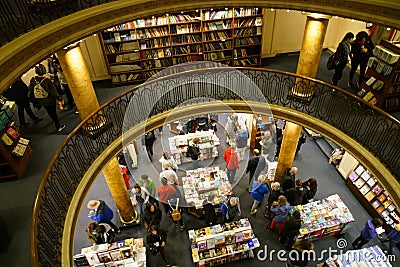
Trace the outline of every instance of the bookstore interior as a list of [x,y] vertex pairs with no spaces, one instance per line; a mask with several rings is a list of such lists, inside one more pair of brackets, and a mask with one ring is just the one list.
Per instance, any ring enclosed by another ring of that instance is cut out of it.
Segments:
[[[158,72],[171,66],[183,63],[202,61],[212,61],[235,67],[240,66],[261,67],[266,16],[265,10],[257,8],[226,8],[221,10],[208,10],[204,9],[135,20],[111,27],[100,32],[98,38],[113,86],[120,86],[143,82]],[[191,252],[194,264],[198,266],[213,266],[254,257],[253,250],[261,246],[248,219],[242,218],[236,221],[188,230],[187,235],[191,243],[187,250]],[[387,111],[400,110],[400,69],[399,65],[400,49],[399,43],[382,40],[374,49],[374,56],[369,59],[365,82],[360,85],[359,96]],[[337,168],[349,189],[372,216],[382,218],[386,229],[394,228],[400,221],[399,211],[382,185],[353,157],[346,151]],[[293,207],[300,211],[302,223],[297,238],[315,240],[344,233],[354,220],[352,213],[337,193],[329,197]],[[227,201],[233,186],[227,177],[226,171],[216,166],[185,170],[186,174],[182,179],[183,198],[191,215],[204,218],[203,202],[211,195],[215,196],[213,202],[216,212],[221,213],[220,205]],[[25,136],[13,120],[16,107],[15,102],[1,98],[0,127],[1,134],[0,153],[1,179],[21,179],[32,153],[29,137]],[[116,266],[137,267],[146,266],[146,247],[144,237],[136,237],[117,241],[110,244],[101,244],[82,248],[81,253],[74,256],[75,266]],[[220,139],[211,126],[204,131],[196,131],[181,134],[182,124],[170,125],[170,132],[177,134],[168,138],[169,151],[178,165],[189,164],[193,161],[186,153],[189,145],[194,138],[200,139],[199,147],[204,160],[221,157],[218,151]],[[260,142],[265,132],[271,130],[275,120],[267,116],[240,114],[246,119],[249,132],[248,146],[251,150],[260,149]],[[329,259],[322,266],[353,266],[343,254]],[[369,251],[369,255],[384,255],[383,251],[377,246],[363,248]],[[273,181],[276,162],[271,162],[267,171],[268,181]],[[208,116],[207,123],[213,121]]]

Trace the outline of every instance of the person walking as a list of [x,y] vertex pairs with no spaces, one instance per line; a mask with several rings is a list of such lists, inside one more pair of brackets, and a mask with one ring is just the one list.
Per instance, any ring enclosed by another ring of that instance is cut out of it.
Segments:
[[168,183],[169,184],[173,184],[177,185],[179,184],[179,180],[177,175],[175,171],[171,168],[170,164],[168,161],[164,161],[163,164],[162,168],[165,169],[161,172],[160,172],[159,176],[160,182],[162,178],[166,178]]
[[152,163],[153,159],[153,146],[156,139],[156,138],[153,131],[151,131],[146,134],[145,134],[144,138],[144,142],[147,153],[149,158]]
[[62,70],[62,68],[58,59],[56,57],[53,61],[53,66],[56,71],[56,74],[63,90],[67,98],[67,104],[64,108],[64,110],[69,110],[75,107],[75,103],[69,86],[66,78]]
[[29,90],[28,86],[24,83],[20,77],[15,80],[15,81],[3,94],[8,100],[15,101],[18,109],[18,115],[19,123],[22,128],[26,127],[30,123],[26,123],[24,111],[28,114],[28,116],[32,119],[34,123],[39,123],[42,119],[35,115],[32,110],[29,101],[28,94]]
[[239,165],[238,156],[235,150],[236,146],[236,145],[233,141],[228,148],[225,151],[223,155],[226,165],[226,173],[229,181],[232,185],[234,182],[237,169],[239,169]]
[[149,178],[147,174],[142,174],[140,178],[139,185],[146,188],[150,195],[150,196],[154,198],[156,193],[156,187],[154,181],[150,178]]
[[137,206],[137,208],[139,215],[142,215],[144,210],[146,206],[149,201],[149,197],[150,195],[146,188],[141,186],[135,183],[134,190],[131,191],[131,197],[135,206]]
[[364,79],[364,77],[368,62],[369,59],[373,54],[374,45],[367,32],[361,31],[356,34],[355,40],[351,42],[350,58],[351,60],[351,70],[350,70],[348,86],[350,87],[354,87],[353,80],[354,75],[360,65],[360,72],[358,81],[356,87],[359,87]]
[[238,159],[240,161],[244,160],[244,157],[245,151],[247,147],[247,143],[249,136],[248,130],[246,126],[245,125],[241,125],[238,129],[238,134],[236,138],[236,145],[237,149]]
[[335,53],[335,59],[338,63],[335,67],[335,72],[333,76],[332,81],[331,83],[336,86],[337,86],[339,80],[341,79],[343,71],[347,64],[350,53],[350,48],[351,50],[350,44],[354,38],[354,34],[348,31],[338,46]]
[[235,138],[234,138],[237,131],[237,128],[238,118],[237,114],[231,113],[229,113],[227,119],[226,125],[225,126],[226,144],[230,144],[231,142],[235,140]]
[[171,266],[171,264],[166,260],[165,245],[166,247],[167,234],[160,228],[154,225],[152,225],[146,237],[146,243],[148,244],[151,255],[161,255],[163,261],[166,267],[167,266]]
[[253,182],[251,191],[251,195],[254,201],[250,211],[250,215],[253,215],[257,213],[257,208],[264,199],[264,195],[265,195],[269,193],[269,189],[266,183],[267,182],[266,175],[263,175],[263,174],[258,176],[257,180]]
[[[49,78],[45,77],[46,72],[46,68],[41,64],[35,65],[35,73],[38,75],[31,78],[29,86],[30,93],[34,95],[37,100],[45,109],[49,116],[53,121],[56,127],[56,132],[61,132],[65,127],[65,125],[61,125],[58,118],[57,113],[56,100],[58,103],[62,103],[62,98],[57,92],[52,81]],[[34,91],[37,84],[43,88],[47,95],[45,98],[44,95],[40,98],[35,95]]]
[[273,140],[271,136],[271,132],[269,131],[265,131],[264,135],[261,141],[260,142],[261,147],[262,155],[266,160],[269,165],[270,160],[268,159],[274,154],[274,150],[275,148],[273,142]]
[[247,165],[246,171],[249,175],[249,179],[247,189],[250,193],[250,186],[254,177],[258,177],[266,168],[266,161],[264,157],[260,157],[260,152],[258,149],[254,149],[253,152],[253,157],[250,158]]
[[192,165],[192,169],[196,169],[200,167],[199,160],[202,160],[202,155],[199,146],[201,140],[197,137],[196,137],[192,139],[192,144],[190,144],[187,148],[187,150],[186,155],[191,158],[192,162],[193,161]]
[[382,219],[378,218],[374,218],[369,220],[365,223],[365,225],[358,238],[353,241],[352,245],[354,249],[360,249],[371,240],[377,236],[376,228],[380,227],[384,224],[383,223]]
[[179,209],[180,214],[182,214],[183,210],[179,205],[176,205],[180,199],[181,202],[183,199],[179,190],[176,186],[177,185],[168,184],[167,180],[165,177],[161,179],[161,183],[162,185],[158,187],[157,192],[158,196],[166,214],[168,214],[175,225],[176,227],[180,226],[180,230],[184,230],[185,226],[183,221],[183,217],[181,216],[179,220],[175,220],[172,216],[172,213],[174,209],[178,206],[178,211]]
[[119,233],[120,231],[118,227],[112,222],[113,216],[113,212],[106,204],[103,200],[90,200],[87,205],[87,208],[90,209],[88,217],[95,221],[99,223],[106,223],[110,225],[114,230],[115,232]]
[[271,222],[270,226],[269,227],[270,230],[274,230],[274,229],[277,223],[279,225],[278,230],[278,235],[281,236],[284,225],[289,213],[290,208],[290,204],[287,201],[286,197],[282,195],[278,197],[278,201],[273,202],[272,205],[271,210],[275,215]]

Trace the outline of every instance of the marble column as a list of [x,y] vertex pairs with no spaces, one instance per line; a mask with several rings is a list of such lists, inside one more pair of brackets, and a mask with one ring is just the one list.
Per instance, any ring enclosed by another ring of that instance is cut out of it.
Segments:
[[[315,78],[317,73],[318,65],[322,51],[325,36],[330,16],[318,14],[307,14],[307,18],[306,23],[301,50],[296,73],[297,74],[312,78]],[[279,182],[282,178],[286,169],[292,167],[296,151],[298,141],[302,131],[302,126],[296,124],[291,122],[287,122],[284,130],[282,143],[278,160],[278,164],[274,180]],[[312,101],[313,92],[311,88],[312,82],[297,78],[289,97],[293,97],[294,101]]]
[[[57,54],[64,74],[69,86],[80,116],[82,120],[86,119],[90,114],[99,108],[99,103],[87,68],[80,47],[78,43],[58,51]],[[129,195],[116,157],[104,166],[103,171],[104,176],[120,214],[121,221],[129,223],[135,220],[136,214],[131,204]],[[101,127],[105,121],[100,114],[94,116],[94,119],[88,122],[88,123],[92,129]]]

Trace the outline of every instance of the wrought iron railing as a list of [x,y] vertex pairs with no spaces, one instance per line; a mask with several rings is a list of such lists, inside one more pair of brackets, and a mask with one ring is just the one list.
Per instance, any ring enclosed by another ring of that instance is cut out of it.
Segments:
[[[135,113],[128,119],[131,126],[144,121],[150,117],[183,105],[187,101],[193,99],[198,103],[216,100],[248,100],[257,101],[257,97],[242,88],[246,99],[234,93],[224,86],[219,85],[222,80],[238,85],[245,84],[245,76],[249,77],[260,89],[267,102],[305,113],[330,124],[348,135],[361,144],[379,158],[396,177],[400,178],[400,123],[392,119],[384,113],[345,91],[322,82],[280,71],[244,68],[240,70],[246,75],[239,75],[230,68],[213,68],[205,71],[205,75],[196,75],[197,71],[191,71],[160,78],[148,82],[121,95],[111,100],[73,130],[56,153],[47,170],[40,186],[34,209],[31,235],[33,262],[42,266],[61,266],[61,252],[62,236],[66,215],[73,195],[84,174],[94,161],[121,133],[124,126],[124,113],[131,104]],[[295,85],[302,86],[305,91],[314,92],[310,101],[297,101],[288,94]],[[95,129],[97,124],[111,121],[103,131],[93,132],[96,138],[88,134],[88,129]],[[151,110],[150,114],[142,110]]]
[[116,0],[1,0],[0,9],[0,46],[12,40],[29,31],[59,18],[64,17],[78,11],[102,4],[115,1]]

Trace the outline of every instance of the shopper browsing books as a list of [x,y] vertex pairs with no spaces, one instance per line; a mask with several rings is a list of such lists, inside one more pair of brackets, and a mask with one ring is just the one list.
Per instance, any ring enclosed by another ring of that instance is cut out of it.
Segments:
[[140,187],[140,186],[136,184],[134,187],[134,190],[131,191],[131,197],[133,202],[136,207],[137,205],[137,210],[139,214],[142,214],[146,206],[149,201],[149,197],[150,197],[149,193],[145,187]]
[[271,209],[271,210],[275,215],[271,222],[270,226],[269,227],[270,230],[274,230],[277,223],[279,225],[278,230],[279,237],[282,233],[283,228],[286,220],[288,216],[290,208],[290,204],[287,201],[286,197],[284,196],[279,196],[278,201],[273,202]]
[[335,72],[333,76],[332,81],[331,83],[336,86],[337,85],[339,80],[341,79],[343,71],[347,64],[350,53],[350,48],[351,50],[350,44],[354,38],[354,34],[348,31],[338,46],[336,50],[334,60],[337,61],[337,65],[335,62]]
[[265,207],[266,211],[266,214],[263,216],[267,219],[269,219],[273,213],[269,210],[272,206],[273,202],[278,201],[279,196],[282,195],[279,182],[273,182],[271,185],[271,190],[268,197],[268,203]]
[[295,186],[294,188],[289,188],[291,189],[286,190],[285,195],[288,201],[292,206],[296,206],[302,204],[303,198],[307,191],[303,186],[303,184],[301,179],[296,179]]
[[158,227],[154,225],[152,225],[148,234],[147,233],[146,241],[149,247],[150,254],[153,255],[161,255],[162,258],[165,265],[166,266],[171,266],[167,260],[166,259],[165,249],[167,237],[167,234],[162,230]]
[[110,225],[114,230],[115,232],[119,233],[120,231],[116,225],[112,222],[113,216],[113,212],[106,204],[103,200],[90,200],[87,205],[87,208],[90,209],[89,214],[88,216],[94,221],[98,222],[99,223],[106,223]]
[[178,185],[179,183],[178,177],[176,173],[171,167],[170,163],[168,161],[164,161],[163,164],[163,171],[159,173],[160,182],[162,178],[166,178],[168,183],[169,184],[173,184]]
[[253,215],[257,213],[257,208],[259,205],[264,199],[264,195],[269,193],[268,185],[264,182],[268,181],[266,179],[266,175],[258,175],[258,179],[253,182],[251,191],[251,195],[254,201],[250,211],[250,215]]
[[301,216],[300,211],[296,210],[295,210],[291,216],[289,216],[287,221],[286,221],[282,231],[282,234],[279,240],[286,248],[290,249],[293,245],[295,241],[295,237],[299,234],[299,230],[301,226]]
[[236,216],[241,216],[241,211],[239,198],[234,196],[231,196],[226,202],[222,203],[221,208],[221,212],[224,217],[224,223],[231,222],[235,219]]
[[383,223],[382,219],[378,218],[374,218],[367,221],[364,228],[361,232],[359,237],[352,243],[353,248],[358,249],[360,249],[371,240],[377,236],[378,235],[376,229],[376,228],[380,227],[384,224]]
[[260,157],[260,152],[258,149],[254,149],[253,152],[253,157],[249,159],[246,170],[246,173],[249,173],[249,179],[247,189],[250,193],[250,186],[254,177],[258,177],[261,173],[261,172],[265,170],[266,166],[266,162],[264,157]]
[[159,161],[162,165],[162,169],[165,170],[164,167],[164,162],[168,162],[170,168],[176,172],[178,169],[177,163],[176,162],[174,158],[168,151],[164,151],[162,156],[159,160]]
[[150,178],[149,178],[147,174],[142,174],[140,178],[139,185],[146,188],[150,195],[150,196],[154,198],[156,193],[156,187],[154,181]]
[[209,225],[207,226],[216,224],[217,218],[217,216],[215,212],[214,203],[215,195],[214,193],[210,193],[207,198],[207,200],[204,200],[203,205],[203,211],[204,209],[206,224]]
[[282,179],[281,184],[282,191],[285,192],[289,189],[295,187],[295,178],[297,171],[298,173],[298,168],[296,167],[293,167],[286,169],[284,176]]
[[316,194],[318,185],[316,180],[315,178],[311,178],[309,179],[303,183],[303,186],[306,192],[305,193],[303,197],[302,203],[303,205],[313,201]]

